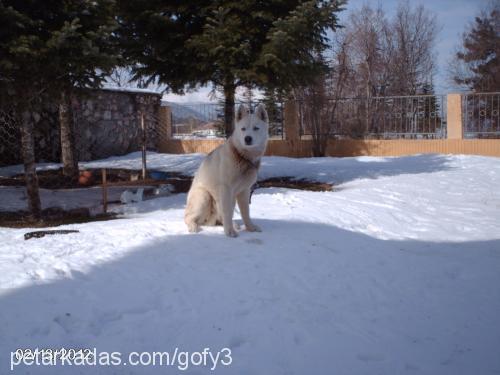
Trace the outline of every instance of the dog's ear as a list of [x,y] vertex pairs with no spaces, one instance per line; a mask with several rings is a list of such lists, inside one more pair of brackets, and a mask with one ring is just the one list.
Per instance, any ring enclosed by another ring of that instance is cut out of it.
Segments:
[[256,116],[261,120],[264,122],[268,123],[268,115],[264,104],[261,103],[256,107],[255,112]]
[[250,114],[249,108],[246,105],[242,104],[238,107],[236,118],[236,121],[239,121]]

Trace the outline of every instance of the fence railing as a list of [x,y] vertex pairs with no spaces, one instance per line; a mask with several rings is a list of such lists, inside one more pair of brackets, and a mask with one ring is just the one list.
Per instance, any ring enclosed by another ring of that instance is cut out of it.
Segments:
[[464,138],[500,138],[500,92],[495,92],[493,93],[480,93],[466,94],[462,95],[462,119],[464,126]]
[[[172,135],[176,138],[225,138],[224,123],[224,107],[222,103],[163,103],[171,107],[172,117]],[[279,102],[272,105],[266,106],[269,117],[269,132],[271,137],[283,137],[283,103]],[[244,103],[251,106],[252,111],[259,102],[257,101],[250,103]],[[234,104],[236,108],[242,102],[238,102]]]
[[[299,107],[301,135],[312,135],[319,130],[335,138],[372,139],[394,139],[399,138],[422,139],[446,138],[446,101],[444,95],[419,95],[417,96],[403,96],[359,98],[326,99],[319,107],[316,102],[313,106],[308,100],[299,100]],[[316,123],[321,122],[321,127]],[[309,113],[313,110],[317,113]]]

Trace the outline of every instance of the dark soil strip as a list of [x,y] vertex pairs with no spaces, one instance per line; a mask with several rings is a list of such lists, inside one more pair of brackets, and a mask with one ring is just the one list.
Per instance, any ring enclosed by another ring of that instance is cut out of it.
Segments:
[[274,187],[294,189],[321,192],[329,191],[333,191],[333,186],[330,184],[318,182],[310,181],[303,179],[299,180],[295,180],[290,177],[278,177],[276,178],[271,178],[264,180],[258,182],[258,188],[263,188]]
[[[30,220],[30,215],[27,211],[5,212],[0,211],[0,226],[17,228],[32,227],[49,227],[75,223],[82,223],[114,219],[118,218],[116,214],[102,214],[91,216],[89,210],[85,208],[66,210],[59,208],[49,208],[42,211],[42,220],[34,222]],[[149,178],[144,181],[130,179],[139,175],[139,171],[120,169],[107,169],[108,186],[156,186],[168,184],[174,186],[174,193],[188,193],[193,177],[174,172],[165,173],[169,177],[161,180]],[[99,186],[101,182],[101,169],[90,170],[93,177],[87,185],[83,186],[76,181],[68,180],[62,176],[61,170],[40,171],[37,173],[42,187],[53,189],[64,188],[77,188]],[[278,177],[259,181],[257,188],[264,188],[273,187],[295,189],[320,192],[334,191],[334,187],[330,184],[304,180],[295,180],[291,177]],[[10,178],[0,177],[0,185],[17,186],[24,186],[24,177],[21,175]],[[145,192],[145,198],[155,198],[149,190]]]
[[49,208],[42,211],[42,219],[38,221],[32,221],[29,214],[27,211],[5,212],[0,212],[0,226],[15,228],[30,228],[53,227],[67,224],[82,223],[97,221],[104,221],[118,218],[117,214],[110,213],[91,216],[88,209],[82,208],[69,210],[65,210],[58,208]]
[[[192,181],[192,177],[183,175],[178,172],[165,172],[168,178],[160,179],[153,179],[149,177],[145,180],[139,180],[140,171],[124,169],[107,169],[107,178],[108,186],[135,186],[142,185],[155,186],[167,184],[173,185],[176,193],[183,193],[188,191]],[[40,187],[50,189],[77,188],[97,186],[101,185],[101,169],[89,169],[92,176],[87,184],[83,185],[62,175],[62,169],[55,170],[46,170],[37,172]],[[305,190],[314,191],[334,191],[331,184],[310,181],[303,179],[297,180],[292,177],[277,177],[264,180],[258,182],[259,187],[276,187]],[[11,177],[0,177],[0,185],[7,186],[25,186],[23,174]]]
[[[40,188],[53,189],[65,189],[100,186],[102,182],[102,174],[101,169],[89,169],[85,171],[90,172],[90,177],[84,184],[76,180],[67,177],[62,174],[62,169],[56,169],[52,170],[47,170],[37,171],[38,180]],[[167,172],[168,178],[159,180],[153,179],[148,175],[146,180],[139,179],[140,171],[124,169],[107,169],[106,173],[108,186],[147,185],[160,185],[174,182],[179,179],[183,181],[189,180],[189,184],[192,179],[177,172]],[[24,174],[20,174],[12,177],[0,177],[0,186],[25,186]]]

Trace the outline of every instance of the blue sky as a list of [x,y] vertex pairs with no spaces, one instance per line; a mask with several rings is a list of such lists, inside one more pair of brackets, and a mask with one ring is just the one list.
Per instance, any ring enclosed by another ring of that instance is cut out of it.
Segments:
[[[436,40],[437,68],[435,79],[436,93],[446,93],[454,90],[448,81],[446,75],[446,68],[449,61],[452,56],[456,46],[460,44],[461,36],[467,25],[471,23],[480,10],[486,7],[490,1],[487,0],[415,0],[410,2],[411,6],[422,5],[436,15],[438,26],[440,30]],[[389,18],[394,14],[400,1],[396,0],[375,1],[371,0],[349,0],[341,20],[347,14],[355,9],[359,9],[364,4],[368,4],[375,8],[380,3]]]
[[[435,77],[435,87],[436,93],[447,93],[454,90],[453,86],[448,82],[446,68],[448,63],[452,56],[456,46],[460,44],[461,36],[467,25],[473,21],[475,15],[489,4],[489,0],[415,0],[409,2],[414,6],[421,4],[427,9],[436,15],[438,24],[440,30],[436,40],[435,52],[437,56],[437,69]],[[365,3],[375,7],[380,3],[389,18],[395,13],[398,4],[400,0],[349,0],[345,10],[341,15],[341,20],[345,19],[349,12],[359,9]],[[210,89],[206,88],[202,88],[197,92],[188,94],[182,97],[174,95],[166,95],[166,100],[179,101],[207,101]]]

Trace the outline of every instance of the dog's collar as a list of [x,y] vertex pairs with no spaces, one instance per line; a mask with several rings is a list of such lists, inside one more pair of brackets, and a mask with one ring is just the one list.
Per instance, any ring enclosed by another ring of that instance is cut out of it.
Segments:
[[250,169],[258,169],[260,166],[260,158],[255,161],[253,161],[244,156],[241,152],[240,153],[236,147],[235,147],[231,141],[229,141],[230,148],[233,153],[237,159],[239,161],[247,165],[249,170]]

